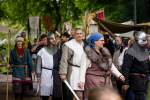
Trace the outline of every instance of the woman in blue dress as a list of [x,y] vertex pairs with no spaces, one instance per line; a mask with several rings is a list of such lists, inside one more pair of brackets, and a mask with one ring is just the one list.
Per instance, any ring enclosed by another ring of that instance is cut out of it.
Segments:
[[18,36],[17,38],[16,36],[15,42],[15,46],[13,50],[11,50],[10,57],[10,62],[9,62],[12,66],[13,71],[12,74],[12,81],[13,85],[12,88],[15,95],[15,100],[23,100],[23,96],[26,91],[29,90],[29,86],[32,82],[31,78],[31,74],[32,72],[35,76],[35,72],[34,67],[32,61],[32,60],[29,49],[25,48],[23,45],[24,39],[22,37]]

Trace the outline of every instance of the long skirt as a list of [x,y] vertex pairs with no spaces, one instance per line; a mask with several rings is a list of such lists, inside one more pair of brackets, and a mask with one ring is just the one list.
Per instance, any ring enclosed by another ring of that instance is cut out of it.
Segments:
[[112,87],[112,84],[110,76],[109,75],[106,79],[106,83],[105,80],[105,78],[100,76],[91,75],[87,74],[85,80],[85,85],[84,94],[84,98],[87,98],[89,94],[90,90],[91,90],[97,86],[107,86]]

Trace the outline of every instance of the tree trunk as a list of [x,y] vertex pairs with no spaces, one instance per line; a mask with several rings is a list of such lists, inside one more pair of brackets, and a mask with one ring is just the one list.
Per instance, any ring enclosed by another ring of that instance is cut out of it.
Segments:
[[145,0],[141,0],[142,7],[143,13],[143,18],[144,22],[149,22],[150,21],[150,17],[149,10],[150,7],[148,3],[150,1]]
[[59,11],[60,11],[60,4],[61,0],[58,1],[58,2],[55,0],[53,0],[53,2],[55,10],[57,16],[56,20],[56,24],[54,30],[55,32],[58,28],[58,26],[61,21],[61,15]]

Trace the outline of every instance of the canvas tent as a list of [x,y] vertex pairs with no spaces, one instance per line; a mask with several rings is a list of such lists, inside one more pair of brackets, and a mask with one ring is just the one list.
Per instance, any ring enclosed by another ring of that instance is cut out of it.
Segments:
[[[9,28],[5,27],[1,25],[0,26],[0,32],[8,32],[9,31]],[[10,30],[11,31],[15,32],[14,31],[14,30]]]
[[150,26],[150,22],[146,22],[148,23],[143,23],[137,25],[146,25]]
[[147,25],[126,25],[112,22],[104,20],[94,17],[94,19],[98,24],[99,25],[101,30],[104,31],[105,31],[111,34],[114,33],[119,33],[120,34],[128,32],[134,30],[140,30],[145,28],[149,28],[149,26]]
[[[134,31],[128,31],[130,32],[123,33],[118,36],[125,37],[133,37],[133,35]],[[134,25],[134,22],[132,21],[128,21],[120,24],[130,25]]]

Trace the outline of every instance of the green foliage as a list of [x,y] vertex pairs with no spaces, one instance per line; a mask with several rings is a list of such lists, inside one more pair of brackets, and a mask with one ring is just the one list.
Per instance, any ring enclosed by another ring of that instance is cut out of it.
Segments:
[[[51,16],[53,24],[54,25],[56,30],[59,24],[60,25],[64,22],[71,20],[73,20],[73,24],[75,24],[82,23],[81,19],[81,15],[84,15],[85,11],[88,9],[92,12],[96,11],[97,10],[104,9],[105,13],[106,20],[108,20],[116,22],[122,22],[127,21],[132,19],[133,21],[133,1],[135,0],[1,0],[0,3],[1,3],[0,8],[0,20],[6,19],[6,20],[11,22],[11,24],[21,24],[22,26],[26,26],[28,22],[28,18],[29,16],[38,15],[43,16],[41,15],[46,15]],[[146,22],[150,21],[150,0],[136,0],[137,2],[137,22],[140,23]],[[76,25],[74,25],[75,28]]]
[[[133,20],[133,5],[134,7],[133,2],[134,0],[76,0],[76,6],[81,8],[80,9],[84,15],[84,12],[88,9],[93,12],[94,11],[99,10],[103,8],[104,8],[106,20],[108,20],[120,23],[123,22],[130,20]],[[137,1],[136,5],[137,3],[137,22],[140,23],[146,22],[150,21],[150,0],[136,0]]]
[[78,20],[81,13],[80,9],[79,8],[75,6],[75,0],[9,0],[6,2],[8,2],[6,6],[9,14],[8,18],[13,22],[16,23],[16,22],[21,24],[23,25],[27,25],[28,21],[28,17],[30,16],[37,15],[41,15],[39,16],[46,15],[51,16],[53,24],[55,25],[55,29],[57,29],[58,25],[63,23],[64,22],[71,20]]

